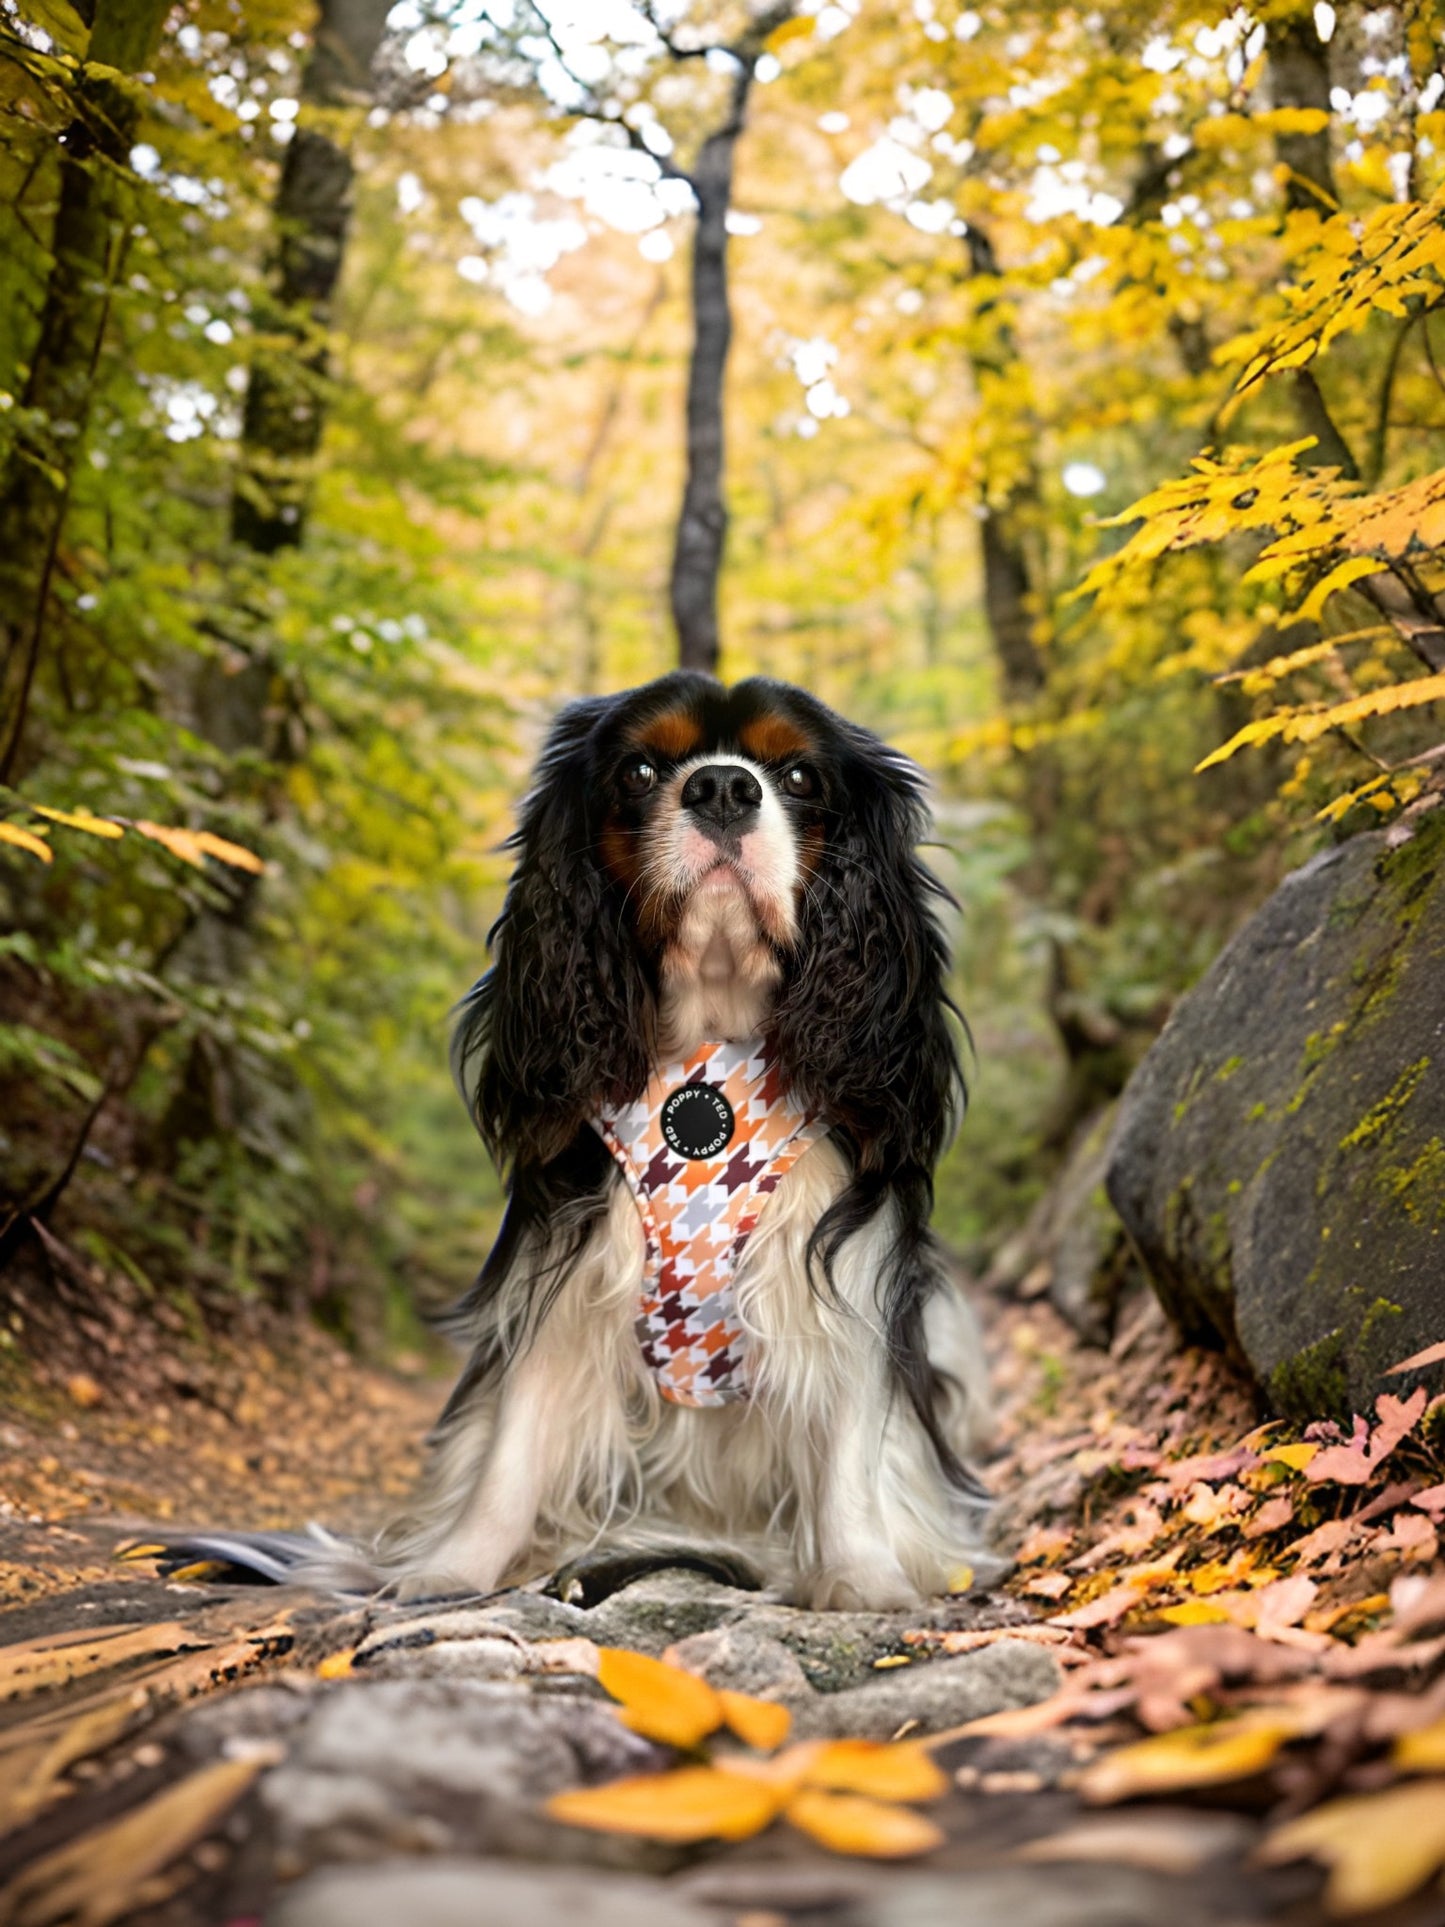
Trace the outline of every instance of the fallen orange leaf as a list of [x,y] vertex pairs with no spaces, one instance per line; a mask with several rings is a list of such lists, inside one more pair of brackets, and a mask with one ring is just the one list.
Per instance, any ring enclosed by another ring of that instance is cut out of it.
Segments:
[[829,1743],[816,1739],[796,1743],[768,1759],[734,1754],[720,1756],[715,1763],[720,1770],[749,1778],[778,1790],[781,1796],[786,1796],[802,1786],[808,1777],[812,1764]]
[[555,1820],[601,1832],[640,1836],[682,1843],[711,1838],[740,1840],[760,1831],[773,1820],[786,1794],[760,1780],[709,1766],[686,1766],[664,1774],[631,1777],[594,1788],[572,1790],[555,1795],[546,1803],[546,1810]]
[[841,1740],[828,1743],[808,1766],[804,1779],[809,1786],[869,1795],[885,1802],[908,1802],[938,1798],[946,1789],[948,1779],[919,1742],[888,1743],[857,1740]]
[[599,1647],[597,1678],[606,1691],[623,1704],[623,1723],[642,1736],[684,1749],[692,1748],[724,1722],[724,1708],[717,1691],[696,1676],[663,1661],[624,1649]]
[[890,1805],[854,1794],[807,1789],[796,1794],[784,1812],[791,1824],[834,1852],[881,1858],[906,1858],[933,1850],[944,1843],[944,1834],[932,1821],[906,1808]]
[[791,1729],[792,1717],[786,1708],[776,1703],[728,1690],[720,1690],[717,1695],[725,1722],[732,1731],[748,1745],[760,1751],[769,1752],[783,1743]]

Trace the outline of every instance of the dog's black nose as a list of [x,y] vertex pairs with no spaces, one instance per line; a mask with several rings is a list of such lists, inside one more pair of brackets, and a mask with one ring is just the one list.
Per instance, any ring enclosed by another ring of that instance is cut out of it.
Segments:
[[763,801],[761,785],[751,771],[737,764],[709,764],[696,769],[689,777],[681,793],[681,806],[715,829],[728,829],[757,810]]

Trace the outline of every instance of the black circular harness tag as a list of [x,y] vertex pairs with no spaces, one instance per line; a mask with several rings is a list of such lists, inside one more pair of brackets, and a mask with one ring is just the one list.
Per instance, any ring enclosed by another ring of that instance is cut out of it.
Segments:
[[670,1148],[690,1161],[713,1157],[731,1141],[735,1128],[734,1112],[722,1089],[705,1083],[688,1083],[671,1092],[661,1105],[660,1120],[662,1135]]

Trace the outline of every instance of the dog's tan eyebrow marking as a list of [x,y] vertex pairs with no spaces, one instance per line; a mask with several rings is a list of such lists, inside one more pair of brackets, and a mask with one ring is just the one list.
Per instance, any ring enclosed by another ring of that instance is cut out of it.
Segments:
[[641,728],[638,735],[638,745],[671,757],[681,758],[690,754],[702,747],[702,731],[696,720],[686,711],[666,711],[649,719]]
[[740,746],[760,762],[788,762],[810,754],[811,745],[802,731],[783,717],[764,715],[744,724],[739,733]]

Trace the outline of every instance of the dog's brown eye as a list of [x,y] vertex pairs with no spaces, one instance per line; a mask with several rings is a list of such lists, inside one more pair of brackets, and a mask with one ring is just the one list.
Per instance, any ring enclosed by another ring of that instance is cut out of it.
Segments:
[[625,795],[633,799],[640,799],[654,788],[658,779],[656,768],[645,757],[637,757],[625,764],[620,773],[620,785]]
[[813,773],[805,766],[800,764],[790,767],[784,774],[781,780],[781,786],[785,794],[791,797],[802,799],[810,798],[816,794],[817,786]]

